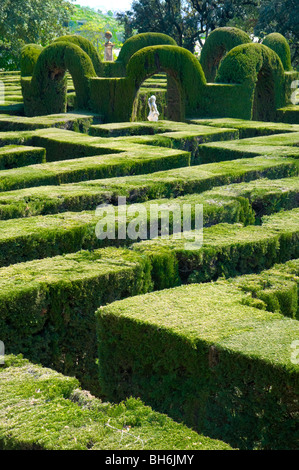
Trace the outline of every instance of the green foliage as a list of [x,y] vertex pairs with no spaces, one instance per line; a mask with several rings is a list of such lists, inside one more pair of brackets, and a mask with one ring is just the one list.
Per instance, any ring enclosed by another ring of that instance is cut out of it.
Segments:
[[70,2],[63,0],[46,0],[41,3],[39,0],[2,0],[0,7],[0,67],[9,70],[20,70],[21,48],[26,44],[38,44],[45,46],[57,36],[61,35],[66,30],[65,25],[69,19],[72,12],[73,8]]
[[297,0],[287,0],[283,1],[275,0],[263,0],[260,10],[259,17],[255,30],[255,34],[261,36],[276,32],[281,34],[286,38],[289,43],[291,48],[292,61],[293,67],[298,67],[299,61],[299,35],[298,24],[299,6]]
[[287,41],[281,34],[277,33],[272,33],[268,35],[263,39],[263,44],[268,47],[275,51],[280,58],[282,63],[285,70],[288,71],[292,70],[291,59],[291,54],[290,47]]
[[229,27],[225,27],[221,28],[218,28],[211,33],[206,40],[201,52],[200,61],[201,64],[208,82],[214,82],[215,77],[220,63],[225,54],[238,45],[251,42],[250,37],[243,31],[237,28]]

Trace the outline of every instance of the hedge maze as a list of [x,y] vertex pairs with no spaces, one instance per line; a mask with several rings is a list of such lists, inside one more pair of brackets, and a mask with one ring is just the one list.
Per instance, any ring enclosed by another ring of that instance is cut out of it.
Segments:
[[[0,73],[1,80],[7,84],[5,102],[0,108],[0,337],[5,346],[5,362],[0,367],[0,449],[205,449],[216,450],[245,449],[298,449],[299,238],[299,138],[298,105],[289,106],[290,78],[297,75],[290,69],[286,45],[279,35],[269,35],[262,44],[252,44],[245,34],[233,28],[221,28],[210,35],[200,61],[162,34],[137,35],[125,44],[116,63],[102,63],[90,43],[79,37],[62,37],[44,49],[30,44],[23,49],[21,74]],[[147,122],[147,98],[159,89],[164,111],[159,122]],[[198,232],[196,207],[202,207],[202,232]],[[191,208],[187,220],[175,217],[176,211],[183,215],[186,207]],[[153,229],[151,208],[157,208],[157,224]],[[169,112],[181,119],[169,120]]]

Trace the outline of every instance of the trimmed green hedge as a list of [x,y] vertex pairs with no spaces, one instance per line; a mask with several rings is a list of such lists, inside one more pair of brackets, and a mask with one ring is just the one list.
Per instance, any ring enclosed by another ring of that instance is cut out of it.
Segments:
[[75,86],[77,103],[79,108],[88,110],[90,97],[89,88],[89,77],[95,77],[96,73],[90,57],[78,46],[68,41],[59,41],[53,43],[45,48],[38,58],[31,81],[22,79],[22,88],[24,100],[25,114],[29,116],[45,115],[66,112],[66,100],[67,80],[65,75],[66,69],[70,72]]
[[10,146],[5,146],[0,148],[0,171],[15,168],[23,167],[29,165],[40,164],[45,163],[46,159],[46,153],[45,149],[36,147],[20,146],[16,146],[12,145]]
[[201,52],[200,61],[206,77],[207,82],[214,82],[215,77],[220,63],[225,54],[238,45],[252,42],[250,38],[244,31],[234,27],[220,27],[211,32],[205,42]]
[[[81,181],[91,180],[136,174],[143,174],[152,173],[163,168],[166,170],[174,168],[178,168],[190,165],[190,154],[187,152],[169,149],[162,149],[157,155],[153,154],[147,146],[140,145],[134,151],[128,152],[118,152],[116,148],[116,154],[106,155],[107,150],[101,155],[101,148],[98,149],[98,156],[88,157],[47,163],[37,165],[33,165],[23,168],[0,171],[0,191],[10,191],[25,188],[30,188],[38,186],[66,184]],[[92,153],[96,153],[94,147]]]
[[122,63],[125,68],[128,65],[129,61],[133,55],[141,49],[149,46],[164,45],[171,45],[176,46],[177,44],[175,40],[169,36],[165,34],[159,33],[142,33],[135,35],[126,40],[119,54],[116,63]]
[[13,265],[0,269],[0,321],[1,339],[5,344],[6,354],[15,354],[22,353],[30,360],[53,368],[66,374],[76,375],[86,388],[99,392],[99,386],[97,378],[95,323],[94,312],[98,307],[114,300],[148,291],[151,286],[150,265],[148,260],[130,251],[109,248],[92,252],[84,251],[73,254]]
[[158,172],[151,175],[140,175],[82,182],[58,186],[31,188],[8,192],[0,194],[0,220],[70,211],[95,210],[98,204],[106,203],[117,204],[118,196],[126,196],[129,202],[143,202],[149,199],[177,196],[183,194],[201,193],[215,187],[227,184],[244,182],[262,178],[277,179],[298,175],[298,165],[294,159],[274,157],[258,157],[246,159],[183,168]]
[[276,53],[280,58],[284,68],[287,72],[292,70],[291,59],[291,53],[289,44],[283,35],[279,33],[272,33],[268,35],[263,39],[263,44],[271,49],[276,52]]
[[297,321],[288,319],[277,313],[272,313],[244,305],[246,294],[225,282],[185,286],[135,297],[108,305],[97,312],[97,322],[100,374],[100,378],[106,398],[117,401],[131,395],[140,397],[156,409],[184,422],[198,431],[207,433],[212,437],[220,438],[241,449],[296,449],[298,445],[296,431],[297,419],[298,365],[291,363],[292,342],[298,339],[299,325]]
[[90,58],[93,64],[94,69],[97,75],[101,77],[103,70],[102,63],[98,53],[91,41],[81,36],[77,35],[66,35],[58,38],[53,41],[55,42],[63,42],[63,43],[67,42],[79,46]]
[[19,356],[7,356],[4,370],[0,367],[1,387],[1,396],[6,398],[0,404],[1,423],[0,428],[0,449],[5,450],[127,450],[151,450],[155,449],[184,450],[231,450],[230,446],[222,442],[200,435],[181,424],[176,423],[166,416],[155,412],[139,400],[131,398],[120,404],[105,403],[80,388],[77,379],[64,376],[52,370],[33,364]]
[[[194,227],[195,204],[203,204],[203,220],[204,226],[209,226],[224,222],[233,223],[253,224],[260,219],[263,215],[282,210],[289,210],[298,207],[299,189],[298,177],[278,180],[259,180],[248,183],[234,184],[202,193],[167,199],[154,199],[139,205],[132,206],[127,209],[138,211],[127,215],[126,222],[126,227],[138,217],[146,225],[145,234],[150,239],[150,206],[158,205],[161,211],[158,215],[160,225],[163,212],[166,221],[169,210],[169,223],[170,233],[173,232],[173,210],[188,204],[191,206],[191,222]],[[30,217],[14,220],[3,221],[1,225],[0,242],[0,266],[4,266],[34,259],[49,257],[77,251],[81,249],[93,249],[111,245],[131,244],[135,240],[129,239],[127,232],[125,239],[110,240],[106,237],[103,241],[96,238],[95,229],[101,217],[96,215],[94,210],[89,212],[72,213],[68,212],[56,215]],[[110,217],[111,229],[118,233],[119,219],[117,208],[115,208],[115,217]],[[146,210],[146,215],[142,216],[144,209]],[[108,226],[105,232],[109,231]]]
[[67,114],[62,114],[33,117],[10,116],[0,115],[0,131],[3,132],[13,131],[32,130],[48,128],[54,127],[66,130],[74,130],[72,131],[87,133],[91,125],[99,121],[98,117],[90,114],[72,113],[65,113]]
[[33,75],[34,68],[36,64],[38,58],[43,49],[43,47],[39,45],[35,44],[26,44],[21,50],[21,75],[22,77],[31,76]]
[[202,234],[196,231],[184,232],[179,239],[173,236],[137,243],[132,246],[134,251],[150,257],[153,268],[152,276],[156,290],[174,286],[181,282],[185,283],[204,282],[215,280],[221,276],[228,277],[257,272],[271,267],[275,263],[284,262],[299,256],[299,209],[287,211],[264,217],[262,226],[250,226],[244,227],[238,224],[231,225],[227,224],[220,224],[208,228],[204,228]]
[[[243,101],[244,113],[244,118],[256,120],[271,121],[275,120],[276,110],[281,107],[286,103],[285,90],[285,79],[283,66],[280,59],[277,54],[266,46],[261,44],[253,43],[238,46],[231,50],[222,61],[217,73],[215,81],[218,83],[240,84],[247,93],[247,98]],[[224,107],[226,103],[221,103]]]
[[280,314],[299,320],[299,260],[296,259],[284,264],[276,265],[271,269],[263,272],[258,275],[248,275],[235,278],[228,281],[237,287],[247,294],[242,303],[268,311],[282,313]]

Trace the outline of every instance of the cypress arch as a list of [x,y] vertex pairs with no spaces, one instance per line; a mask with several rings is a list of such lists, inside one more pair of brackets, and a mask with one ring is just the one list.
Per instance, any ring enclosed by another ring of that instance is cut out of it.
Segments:
[[68,42],[76,45],[80,47],[90,58],[93,64],[95,71],[98,76],[102,76],[102,63],[99,55],[96,49],[90,40],[78,35],[66,35],[58,38],[53,42]]
[[153,33],[141,33],[133,36],[127,40],[125,42],[122,48],[116,61],[116,63],[121,63],[125,66],[127,66],[132,56],[141,49],[151,46],[162,45],[169,45],[178,46],[175,40],[169,36],[165,34],[151,32]]
[[62,113],[66,112],[67,101],[66,96],[67,89],[66,70],[71,74],[75,88],[78,106],[81,110],[89,108],[90,95],[89,78],[97,76],[92,62],[89,56],[78,46],[69,42],[58,41],[53,43],[45,48],[39,56],[35,66],[32,78],[29,82],[22,82],[25,111],[26,115],[40,115]]
[[198,108],[198,102],[203,91],[206,81],[202,68],[199,62],[191,52],[181,47],[169,45],[158,46],[152,46],[144,48],[135,53],[130,60],[127,67],[127,76],[129,80],[133,82],[135,92],[134,101],[137,99],[138,90],[144,81],[151,76],[160,72],[164,72],[171,77],[172,82],[176,85],[172,90],[173,94],[178,93],[178,97],[169,96],[168,100],[175,99],[176,105],[180,108],[176,113],[176,120],[184,120],[185,113],[192,114],[192,111]]
[[284,36],[279,33],[271,33],[264,38],[262,43],[266,46],[275,51],[280,58],[285,71],[292,71],[291,58],[291,54],[290,47],[287,41]]
[[250,37],[243,31],[234,27],[221,27],[212,31],[205,42],[201,53],[200,62],[204,71],[206,78],[208,82],[214,82],[218,67],[223,57],[232,49],[237,46],[242,44],[251,43]]
[[261,44],[252,43],[238,46],[231,50],[222,61],[216,76],[216,82],[220,83],[237,84],[242,85],[243,92],[245,91],[245,98],[244,107],[247,106],[250,112],[247,118],[256,120],[269,121],[275,120],[276,110],[285,105],[285,82],[284,69],[280,59],[276,53],[266,46]]

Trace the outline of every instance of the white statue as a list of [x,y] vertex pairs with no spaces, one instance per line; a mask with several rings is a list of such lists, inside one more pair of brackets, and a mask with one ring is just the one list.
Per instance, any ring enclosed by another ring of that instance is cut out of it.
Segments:
[[152,95],[149,99],[148,101],[148,105],[150,109],[150,112],[148,116],[148,120],[151,121],[158,121],[159,115],[160,114],[157,109],[156,102],[156,96]]

